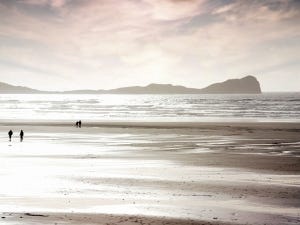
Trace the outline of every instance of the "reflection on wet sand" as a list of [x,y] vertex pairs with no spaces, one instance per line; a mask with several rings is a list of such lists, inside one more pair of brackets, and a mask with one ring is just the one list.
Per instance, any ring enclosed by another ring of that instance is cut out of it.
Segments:
[[145,128],[111,128],[91,127],[73,130],[67,127],[44,127],[26,126],[26,141],[21,143],[13,139],[9,144],[5,133],[6,127],[2,126],[0,149],[1,180],[0,191],[0,207],[3,217],[0,221],[9,224],[28,224],[34,220],[44,224],[53,224],[53,220],[66,222],[72,220],[72,224],[81,223],[86,217],[94,225],[99,218],[107,223],[124,224],[135,224],[134,220],[157,224],[163,224],[167,221],[172,224],[195,224],[205,221],[217,223],[284,224],[296,224],[300,222],[299,215],[300,183],[299,169],[300,165],[298,133],[293,130],[283,129],[263,129],[259,126],[250,130],[230,127],[198,129],[180,128],[165,129]]

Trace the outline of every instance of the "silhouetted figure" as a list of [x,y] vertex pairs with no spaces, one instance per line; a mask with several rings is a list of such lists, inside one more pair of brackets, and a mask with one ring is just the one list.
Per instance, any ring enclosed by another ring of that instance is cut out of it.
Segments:
[[79,120],[78,123],[79,128],[81,128],[81,124],[82,124],[81,120]]
[[23,140],[24,135],[24,131],[22,129],[20,132],[20,142],[24,141]]
[[13,131],[11,129],[8,133],[10,143],[11,142],[12,134],[13,136]]
[[77,122],[76,120],[76,126],[78,129],[79,124],[78,120]]

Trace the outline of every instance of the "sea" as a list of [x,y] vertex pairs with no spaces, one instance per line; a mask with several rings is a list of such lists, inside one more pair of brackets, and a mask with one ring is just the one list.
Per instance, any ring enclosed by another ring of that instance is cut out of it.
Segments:
[[300,93],[264,93],[262,94],[232,94],[228,95],[224,94],[195,94],[191,95],[187,94],[177,95],[137,95],[103,94],[95,95],[83,94],[0,94],[0,120],[54,120],[71,121],[75,120],[90,121],[133,121],[202,122],[224,121],[271,122],[300,122]]

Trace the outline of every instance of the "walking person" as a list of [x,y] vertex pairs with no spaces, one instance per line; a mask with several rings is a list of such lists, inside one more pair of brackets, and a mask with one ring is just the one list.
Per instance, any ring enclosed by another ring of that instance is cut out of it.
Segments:
[[81,124],[82,124],[81,120],[78,121],[79,128],[81,128]]
[[20,132],[20,142],[24,141],[23,140],[24,135],[24,131],[22,129]]
[[10,143],[11,142],[12,134],[13,136],[13,131],[11,129],[8,133]]

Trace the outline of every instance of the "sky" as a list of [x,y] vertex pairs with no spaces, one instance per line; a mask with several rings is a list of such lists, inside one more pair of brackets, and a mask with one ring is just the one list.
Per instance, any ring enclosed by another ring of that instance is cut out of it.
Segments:
[[45,90],[102,89],[139,85],[143,86],[152,83],[168,83],[190,87],[201,88],[213,83],[233,78],[239,78],[249,75],[255,75],[260,82],[263,91],[300,91],[300,0],[144,0],[0,0],[0,81],[12,84]]

